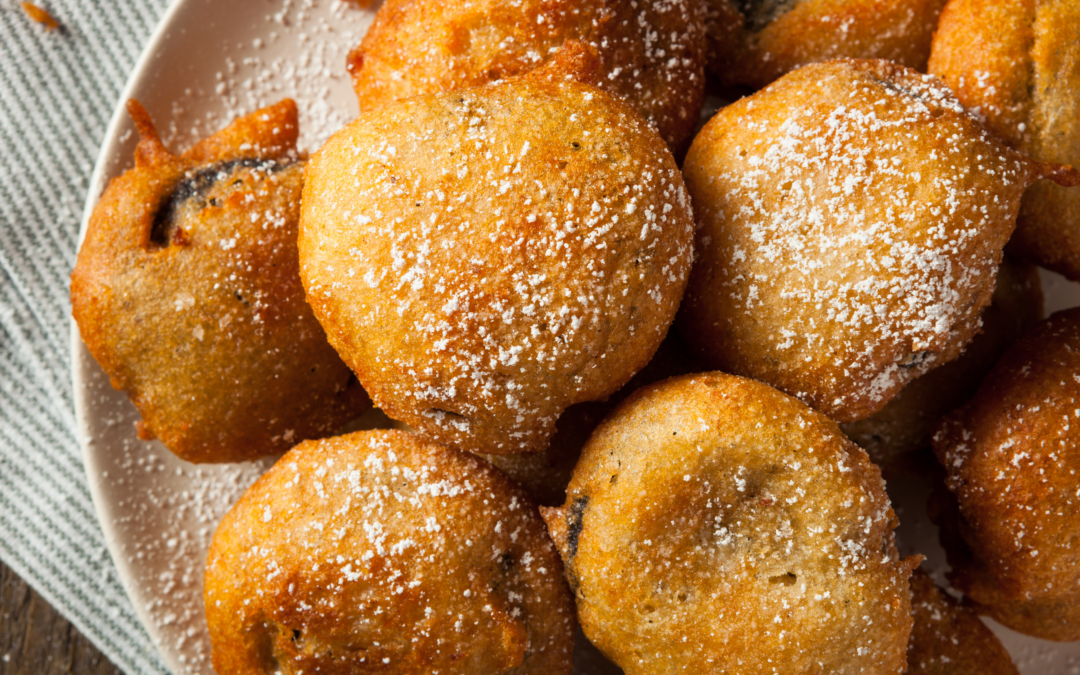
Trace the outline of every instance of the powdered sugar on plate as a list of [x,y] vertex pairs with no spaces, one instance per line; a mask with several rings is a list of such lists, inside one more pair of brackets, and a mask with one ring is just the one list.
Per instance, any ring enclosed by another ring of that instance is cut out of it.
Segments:
[[[176,153],[245,114],[289,96],[298,102],[301,121],[300,149],[311,151],[355,116],[357,108],[344,58],[370,25],[375,9],[336,0],[278,0],[236,3],[184,0],[172,8],[148,46],[120,100],[96,168],[85,214],[89,213],[107,182],[132,164],[136,135],[122,105],[131,96],[143,102],[157,123],[167,145]],[[76,328],[73,348],[77,415],[93,497],[119,575],[139,615],[170,669],[179,674],[213,673],[202,599],[202,580],[207,550],[218,522],[241,494],[272,464],[272,460],[240,465],[194,465],[179,460],[159,443],[138,441],[134,428],[139,416],[124,394],[115,390],[80,341]],[[356,426],[370,426],[386,420],[375,412]]]
[[[357,4],[338,0],[280,0],[280,4],[254,3],[263,13],[244,37],[223,41],[212,77],[188,83],[172,101],[167,116],[159,121],[164,142],[186,145],[219,129],[235,118],[286,97],[294,98],[299,104],[301,123],[299,147],[303,150],[314,151],[331,135],[356,116],[357,109],[345,63],[348,52],[366,31],[374,14],[374,9],[358,9]],[[245,40],[247,34],[257,35]]]

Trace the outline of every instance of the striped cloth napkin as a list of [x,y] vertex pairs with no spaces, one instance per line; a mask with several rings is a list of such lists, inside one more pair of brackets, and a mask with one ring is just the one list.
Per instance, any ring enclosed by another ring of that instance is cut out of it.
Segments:
[[128,673],[167,673],[132,609],[107,552],[91,501],[76,434],[70,367],[68,285],[89,178],[112,111],[124,83],[169,0],[36,0],[62,25],[53,31],[32,20],[16,0],[0,0],[0,559],[36,589],[118,666]]

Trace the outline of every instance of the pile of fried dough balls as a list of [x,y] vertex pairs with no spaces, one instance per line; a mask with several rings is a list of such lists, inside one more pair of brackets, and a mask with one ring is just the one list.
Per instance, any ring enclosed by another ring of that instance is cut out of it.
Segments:
[[[1038,264],[1080,281],[1080,171],[1080,60],[1080,5],[1068,0],[793,0],[385,1],[348,62],[362,113],[309,158],[296,150],[297,107],[289,100],[251,114],[176,156],[162,144],[145,110],[129,104],[140,136],[134,167],[110,183],[90,221],[72,278],[72,310],[89,351],[141,412],[139,431],[191,462],[232,462],[285,453],[224,518],[214,538],[205,575],[206,614],[218,673],[571,673],[686,673],[1017,673],[1008,654],[977,613],[1044,640],[1080,641],[1080,309],[1044,319]],[[937,484],[932,505],[960,603],[917,568],[923,556],[900,557],[883,473]],[[734,100],[696,130],[706,95]],[[373,405],[385,422],[354,421]]]

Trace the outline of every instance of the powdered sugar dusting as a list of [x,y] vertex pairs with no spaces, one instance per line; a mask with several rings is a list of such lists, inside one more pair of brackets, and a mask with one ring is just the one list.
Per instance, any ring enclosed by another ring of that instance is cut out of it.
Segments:
[[413,95],[466,88],[525,73],[551,60],[567,39],[590,43],[600,53],[603,70],[597,86],[625,99],[650,121],[673,148],[684,147],[698,110],[704,83],[704,4],[695,0],[652,0],[648,2],[551,2],[544,0],[475,0],[450,4],[439,0],[409,1],[391,0],[370,34],[351,57],[362,109],[366,110]]
[[238,117],[288,96],[298,101],[300,116],[300,149],[313,151],[357,114],[355,98],[349,94],[349,76],[345,69],[345,59],[351,44],[366,32],[374,15],[373,10],[361,11],[352,3],[339,0],[275,0],[256,4],[246,14],[257,21],[248,32],[256,36],[246,40],[228,40],[215,57],[213,79],[191,81],[172,102],[168,116],[160,115],[162,139],[167,143],[186,144],[210,134]]
[[[145,443],[135,438],[135,423],[140,418],[123,393],[113,390],[98,366],[81,345],[75,357],[80,408],[85,413],[80,422],[92,491],[113,557],[137,612],[171,670],[179,675],[212,673],[202,600],[202,578],[207,548],[219,520],[250,484],[271,464],[270,460],[246,465],[196,466],[181,461],[158,443]],[[289,96],[298,102],[301,120],[301,146],[312,149],[354,116],[356,103],[345,72],[344,55],[370,23],[373,14],[336,1],[282,0],[222,4],[192,0],[179,7],[165,39],[149,46],[155,54],[130,94],[149,106],[167,144],[177,152],[226,125],[236,117]],[[117,158],[106,158],[113,177],[131,163],[130,132],[121,133]],[[189,311],[197,299],[183,292],[172,299],[177,312]],[[228,251],[237,244],[226,237],[219,244]],[[274,226],[274,214],[267,214],[269,228]]]
[[299,445],[285,456],[240,502],[222,523],[207,563],[207,615],[220,649],[219,664],[262,657],[250,636],[271,644],[274,658],[308,671],[332,664],[349,673],[376,664],[398,664],[398,672],[504,672],[518,660],[526,672],[564,672],[572,645],[573,609],[553,547],[534,508],[522,500],[506,480],[477,458],[432,444],[404,432],[363,432]]
[[[479,89],[407,99],[367,113],[325,146],[309,163],[300,238],[302,278],[316,312],[334,344],[358,374],[371,398],[390,415],[444,442],[497,454],[543,448],[557,417],[567,405],[608,395],[644,364],[641,350],[653,351],[665,333],[688,272],[691,252],[690,203],[677,167],[655,133],[623,105],[582,84],[506,83]],[[632,354],[626,361],[608,360],[618,348]]]
[[[629,399],[600,426],[585,448],[567,492],[567,506],[545,513],[577,590],[585,632],[612,648],[628,671],[644,673],[699,664],[710,672],[798,672],[812,653],[823,673],[867,673],[873,660],[885,672],[904,661],[908,561],[899,561],[893,546],[894,515],[876,467],[825,418],[763,384],[714,372],[669,379]],[[560,524],[576,534],[560,537]]]
[[[948,472],[947,485],[957,497],[965,526],[964,534],[979,562],[961,570],[965,591],[978,601],[994,606],[999,587],[1008,584],[1009,591],[1001,594],[1006,600],[1031,602],[1035,616],[1040,602],[1049,604],[1055,613],[1058,605],[1070,608],[1080,594],[1080,575],[1076,571],[1076,544],[1080,537],[1080,520],[1076,516],[1080,502],[1080,457],[1076,451],[1080,422],[1080,385],[1077,330],[1080,314],[1075,310],[1057,314],[1029,333],[1000,360],[972,401],[946,419],[934,439],[935,451]],[[1057,639],[1074,639],[1075,630],[1064,629]],[[1071,615],[1061,621],[1068,625]]]
[[[111,550],[124,579],[130,580],[129,592],[143,621],[157,629],[155,637],[165,652],[176,654],[177,662],[172,665],[176,673],[211,673],[202,601],[202,580],[205,555],[219,520],[250,484],[271,464],[271,460],[242,465],[198,466],[181,461],[159,443],[140,442],[133,433],[139,416],[123,393],[112,389],[107,378],[87,353],[82,362],[92,370],[84,381],[83,397],[96,409],[117,411],[111,416],[101,416],[88,420],[87,460],[98,489],[108,491],[110,498],[96,500],[99,513],[115,535]],[[98,446],[112,448],[108,453],[93,451]]]
[[931,78],[909,74],[901,79],[870,72],[844,83],[843,66],[809,66],[714,118],[732,120],[739,115],[738,132],[717,122],[706,127],[687,160],[688,181],[695,198],[706,267],[716,269],[715,286],[705,292],[692,284],[693,303],[709,303],[701,293],[720,292],[722,309],[709,316],[734,338],[731,351],[739,354],[756,342],[785,364],[830,362],[817,394],[798,392],[807,402],[845,418],[852,408],[878,407],[905,382],[955,355],[955,343],[970,339],[973,306],[987,303],[1001,249],[1012,230],[1019,197],[1029,178],[1028,169],[981,133],[948,91]]

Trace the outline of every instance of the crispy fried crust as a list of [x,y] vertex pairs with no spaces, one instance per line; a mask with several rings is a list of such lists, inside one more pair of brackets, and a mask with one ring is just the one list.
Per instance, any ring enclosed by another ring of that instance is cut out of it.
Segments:
[[911,590],[914,625],[908,647],[908,675],[1019,675],[1011,657],[1000,641],[972,610],[962,605],[938,587],[930,576],[918,568],[911,577]]
[[705,50],[704,0],[659,0],[647,2],[632,0],[550,0],[446,2],[442,0],[387,0],[380,8],[372,26],[348,60],[362,112],[408,96],[471,87],[525,73],[550,60],[566,40],[582,40],[594,46],[601,56],[603,77],[600,86],[609,93],[623,97],[649,120],[675,151],[683,150],[693,131],[703,99]]
[[937,21],[947,0],[708,0],[710,8],[707,26],[709,52],[708,67],[726,84],[760,88],[800,66],[840,58],[885,59],[918,70],[925,70]]
[[493,454],[538,451],[547,446],[557,418],[568,405],[609,397],[647,363],[668,330],[684,289],[691,259],[692,215],[680,172],[661,138],[624,103],[596,89],[559,77],[536,76],[458,92],[417,96],[370,111],[330,139],[308,164],[300,231],[301,272],[309,300],[333,343],[383,412],[430,437],[463,450]]
[[[963,104],[977,110],[987,125],[1016,148],[1041,161],[1080,166],[1080,5],[1073,0],[951,0],[942,16],[934,42],[929,68],[955,90]],[[1010,251],[1076,280],[1080,280],[1080,191],[1041,180],[1025,195]]]
[[72,276],[71,297],[73,313],[87,347],[118,389],[125,390],[142,415],[140,436],[159,439],[177,455],[192,462],[233,462],[283,452],[297,441],[327,433],[361,413],[370,403],[346,366],[334,352],[306,303],[299,277],[296,238],[304,166],[294,151],[298,130],[295,103],[289,99],[243,118],[177,156],[163,146],[146,111],[133,100],[128,106],[141,136],[132,168],[110,183],[93,213]]
[[684,673],[903,673],[911,620],[908,578],[917,560],[898,561],[893,538],[896,521],[877,468],[829,419],[764,384],[720,373],[678,377],[637,391],[603,422],[586,445],[561,509],[542,509],[577,597],[578,615],[586,635],[629,675]]
[[399,431],[370,431],[301,444],[287,454],[243,496],[220,524],[210,549],[204,588],[216,672],[236,675],[321,673],[347,675],[374,673],[418,674],[569,675],[575,625],[571,597],[561,576],[561,564],[534,506],[507,479],[482,461]]
[[987,376],[974,399],[944,420],[934,439],[934,452],[948,473],[947,486],[958,502],[958,529],[968,550],[949,556],[954,571],[949,580],[983,611],[1014,630],[1050,640],[1071,641],[1080,639],[1080,578],[1076,550],[1080,535],[1080,496],[1077,492],[1077,475],[1080,470],[1080,326],[1080,309],[1057,313],[1014,345]]
[[845,60],[807,66],[719,112],[696,137],[683,167],[697,222],[696,259],[680,319],[680,332],[715,368],[765,381],[844,423],[862,419],[880,410],[907,382],[956,357],[979,328],[979,313],[989,303],[1003,248],[1012,231],[1023,190],[1046,169],[1029,161],[985,132],[936,79],[887,62]]
[[866,451],[885,473],[922,473],[925,466],[936,464],[930,449],[933,434],[941,418],[959,407],[974,395],[981,382],[1007,348],[1043,318],[1043,295],[1037,267],[1005,256],[1001,265],[991,303],[981,314],[982,329],[965,348],[961,357],[911,382],[878,413],[859,421],[842,425],[845,434]]

